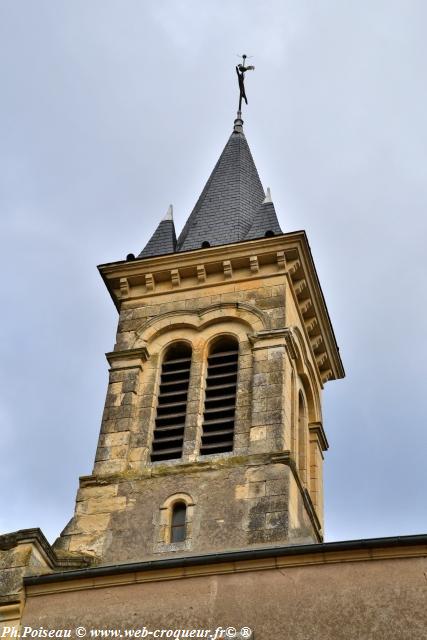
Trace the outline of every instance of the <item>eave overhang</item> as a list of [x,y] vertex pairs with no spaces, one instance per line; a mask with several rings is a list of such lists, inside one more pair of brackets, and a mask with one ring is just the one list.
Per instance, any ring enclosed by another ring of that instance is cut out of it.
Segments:
[[45,575],[24,577],[27,596],[35,596],[50,592],[95,588],[141,582],[176,579],[195,576],[252,571],[309,565],[318,565],[417,557],[425,557],[427,550],[427,534],[354,540],[333,542],[233,550],[195,556],[176,556],[155,560],[106,566],[99,566]]
[[237,284],[243,280],[264,277],[263,273],[269,264],[269,274],[283,274],[288,280],[313,357],[316,363],[321,384],[329,380],[343,378],[345,374],[331,322],[306,235],[303,230],[270,237],[146,258],[103,264],[97,267],[118,311],[124,303],[134,306],[148,297],[160,296],[175,291],[182,291],[218,285],[218,273],[226,281]]

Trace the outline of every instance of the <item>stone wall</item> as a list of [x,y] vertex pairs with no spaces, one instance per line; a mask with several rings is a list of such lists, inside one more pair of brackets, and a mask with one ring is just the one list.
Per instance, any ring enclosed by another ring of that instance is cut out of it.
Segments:
[[220,565],[205,565],[192,568],[134,571],[127,575],[114,575],[78,581],[74,587],[73,581],[28,587],[23,626],[73,630],[79,625],[88,629],[143,629],[211,629],[213,634],[218,627],[252,628],[254,640],[268,640],[275,638],[298,640],[410,640],[424,638],[427,626],[426,583],[427,562],[424,551],[405,557],[405,551],[386,549],[375,550],[370,547],[356,551],[311,553],[303,556],[291,556],[231,562]]
[[[151,261],[133,262],[130,268],[138,270],[133,277],[116,279],[120,286],[113,296],[121,309],[114,352],[109,353],[110,379],[92,476],[82,479],[74,517],[54,546],[64,552],[92,554],[96,562],[119,562],[144,558],[169,551],[159,543],[158,520],[162,503],[172,495],[184,492],[194,504],[191,539],[187,539],[187,549],[198,552],[261,544],[322,541],[323,521],[322,451],[328,448],[321,421],[322,377],[303,314],[312,313],[315,305],[307,298],[308,278],[295,256],[288,269],[284,251],[275,251],[254,257],[242,243],[235,259],[226,259],[229,248],[215,248],[215,261],[203,264],[175,264],[169,273],[162,263],[172,257],[160,258],[156,273],[146,273]],[[233,451],[226,454],[200,455],[207,362],[211,342],[221,335],[232,335],[240,346]],[[150,462],[150,453],[157,407],[161,365],[165,351],[174,341],[184,341],[191,345],[192,355],[182,458],[178,460]],[[249,482],[251,475],[261,474],[259,486]],[[193,254],[181,255],[175,260],[194,261]],[[304,420],[300,417],[300,397],[305,405]],[[326,340],[318,333],[314,343],[324,345]],[[307,317],[311,327],[318,327],[312,316]],[[275,495],[267,483],[275,479]],[[259,456],[264,456],[261,463],[265,471],[259,471]],[[277,456],[282,456],[279,467],[275,466]]]

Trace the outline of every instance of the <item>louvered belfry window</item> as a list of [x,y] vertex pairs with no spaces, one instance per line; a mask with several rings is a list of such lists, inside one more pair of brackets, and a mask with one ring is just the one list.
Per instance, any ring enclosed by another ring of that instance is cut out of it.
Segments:
[[161,376],[151,455],[151,461],[178,459],[182,457],[182,453],[187,406],[187,400],[190,374],[192,351],[188,344],[179,342],[172,345],[166,353],[162,363]]
[[234,427],[238,368],[238,344],[236,340],[230,337],[225,337],[215,342],[208,357],[202,442],[200,451],[201,455],[229,452],[233,450]]

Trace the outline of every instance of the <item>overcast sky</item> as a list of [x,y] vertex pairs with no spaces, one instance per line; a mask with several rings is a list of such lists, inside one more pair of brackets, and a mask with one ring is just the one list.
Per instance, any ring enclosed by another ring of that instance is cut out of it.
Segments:
[[114,0],[0,0],[0,222],[2,267],[0,357],[1,496],[0,527],[4,531],[40,526],[52,542],[72,515],[79,476],[91,473],[107,384],[107,363],[104,356],[114,345],[117,313],[95,267],[140,251],[170,203],[174,204],[176,225],[180,231],[231,131],[237,100],[235,54],[246,52],[257,69],[246,78],[249,105],[244,114],[245,132],[264,185],[270,188],[283,231],[306,229],[347,374],[345,380],[327,383],[324,395],[324,425],[330,444],[325,463],[326,540],[426,533],[427,449],[426,320],[427,162],[427,3],[423,0],[284,0],[276,1]]

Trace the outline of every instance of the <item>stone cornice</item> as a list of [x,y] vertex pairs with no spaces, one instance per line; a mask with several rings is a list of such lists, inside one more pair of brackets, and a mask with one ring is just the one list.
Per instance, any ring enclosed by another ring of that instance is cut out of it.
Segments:
[[23,529],[13,532],[0,535],[0,550],[9,550],[21,545],[27,544],[34,545],[42,556],[47,564],[53,568],[57,563],[57,558],[50,544],[39,527],[30,529]]
[[354,562],[367,562],[425,557],[427,553],[427,535],[396,537],[284,546],[255,548],[244,550],[231,550],[220,553],[195,556],[172,557],[159,560],[110,566],[100,566],[78,571],[68,571],[64,573],[24,578],[24,582],[27,598],[52,593],[67,592],[150,582],[155,582],[207,575],[218,575],[266,570],[275,570],[312,565],[324,565]]
[[317,422],[309,424],[309,432],[315,434],[317,437],[322,450],[327,451],[329,447],[329,443],[328,443],[324,429],[322,423]]
[[305,232],[299,231],[273,237],[143,259],[105,264],[98,267],[112,298],[118,309],[124,304],[133,306],[149,299],[172,294],[179,295],[189,291],[219,286],[230,283],[235,285],[252,280],[284,276],[288,281],[322,384],[331,379],[343,378],[345,374],[329,316],[312,257]]
[[143,347],[139,348],[109,352],[105,354],[111,369],[118,370],[137,368],[141,368],[143,363],[149,358],[149,353],[147,347]]

